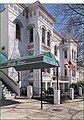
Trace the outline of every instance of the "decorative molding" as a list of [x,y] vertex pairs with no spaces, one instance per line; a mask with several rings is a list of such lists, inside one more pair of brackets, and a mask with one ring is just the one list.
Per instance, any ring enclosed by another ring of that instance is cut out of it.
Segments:
[[35,28],[35,24],[32,23],[28,25],[27,30],[28,30],[33,27],[34,28]]
[[23,24],[22,23],[19,19],[15,19],[14,22],[16,25],[18,23],[20,26],[21,27],[23,28]]

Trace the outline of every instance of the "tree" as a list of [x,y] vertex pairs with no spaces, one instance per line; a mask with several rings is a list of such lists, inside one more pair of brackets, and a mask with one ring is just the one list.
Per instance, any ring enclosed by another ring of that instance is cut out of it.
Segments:
[[83,33],[84,35],[83,31],[84,17],[84,4],[57,4],[53,7],[56,9],[54,9],[55,11],[54,12],[57,19],[58,19],[56,25],[57,23],[57,27],[62,34],[66,34],[72,36],[78,40],[78,56],[79,60],[83,60]]

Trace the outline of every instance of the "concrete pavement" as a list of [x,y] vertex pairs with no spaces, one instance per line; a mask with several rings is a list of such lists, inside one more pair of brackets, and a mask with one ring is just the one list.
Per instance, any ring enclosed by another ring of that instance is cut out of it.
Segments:
[[14,119],[18,120],[17,119],[23,120],[24,119],[32,120],[30,119],[41,119],[45,120],[44,119],[48,120],[65,119],[63,120],[68,119],[78,119],[82,120],[83,118],[83,100],[81,99],[69,100],[63,103],[64,104],[56,105],[44,103],[43,105],[43,109],[41,111],[40,106],[40,101],[33,99],[22,98],[24,99],[17,98],[19,99],[9,98],[11,99],[8,99],[2,102],[1,113],[1,119],[10,119],[10,120]]

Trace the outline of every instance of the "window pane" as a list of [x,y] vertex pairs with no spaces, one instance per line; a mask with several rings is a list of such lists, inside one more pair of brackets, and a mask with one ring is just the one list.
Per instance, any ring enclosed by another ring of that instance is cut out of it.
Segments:
[[75,77],[76,73],[75,67],[73,67],[72,70],[72,76]]
[[48,31],[47,36],[47,45],[50,46],[50,33]]
[[67,58],[67,50],[65,50],[64,53],[64,58]]
[[29,39],[30,43],[33,42],[33,28],[31,28],[30,31],[30,35]]
[[47,68],[47,72],[50,73],[50,68]]
[[21,39],[21,28],[19,24],[16,24],[16,39],[22,40]]
[[72,60],[73,58],[74,51],[72,49]]
[[42,30],[42,43],[45,43],[45,31],[43,27]]
[[64,65],[64,75],[66,78],[67,74],[67,69]]
[[57,55],[57,46],[55,44],[54,49],[54,55],[58,56]]

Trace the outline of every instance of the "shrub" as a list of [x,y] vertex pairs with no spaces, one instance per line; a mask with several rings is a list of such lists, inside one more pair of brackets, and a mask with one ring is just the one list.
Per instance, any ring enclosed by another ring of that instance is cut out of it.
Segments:
[[77,86],[82,87],[82,91],[84,95],[84,80],[82,80],[76,83],[79,85]]

